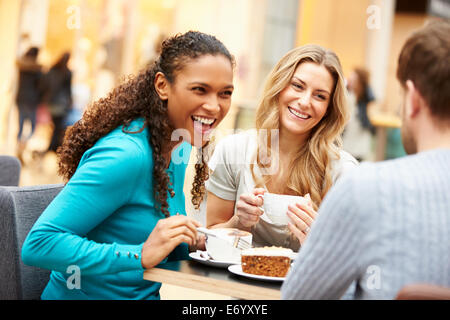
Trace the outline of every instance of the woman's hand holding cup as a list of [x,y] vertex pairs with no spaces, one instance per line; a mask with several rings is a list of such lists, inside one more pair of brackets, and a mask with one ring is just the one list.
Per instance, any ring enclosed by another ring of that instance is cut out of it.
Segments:
[[239,224],[238,229],[241,226],[248,230],[249,229],[258,223],[260,216],[265,212],[260,208],[263,204],[263,197],[260,197],[267,191],[262,188],[255,188],[252,193],[248,193],[242,194],[236,204],[236,214]]
[[288,224],[289,229],[299,240],[302,245],[306,239],[312,225],[312,224],[316,218],[317,214],[313,207],[311,199],[309,193],[303,198],[307,199],[307,203],[299,202],[293,205],[288,206],[288,210],[287,214],[291,220]]

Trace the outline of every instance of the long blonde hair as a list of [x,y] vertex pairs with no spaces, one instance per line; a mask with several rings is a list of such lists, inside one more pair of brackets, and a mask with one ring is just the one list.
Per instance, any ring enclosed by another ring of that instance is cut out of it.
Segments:
[[[342,146],[341,135],[348,120],[349,114],[347,105],[346,90],[341,64],[336,54],[332,51],[317,45],[310,44],[296,48],[288,52],[275,66],[267,78],[262,97],[256,112],[256,130],[269,132],[273,129],[279,129],[279,115],[278,98],[281,91],[288,86],[298,66],[305,62],[312,62],[325,67],[335,81],[331,99],[326,113],[319,123],[313,128],[307,141],[297,152],[289,167],[289,176],[284,193],[293,193],[303,196],[309,192],[316,210],[332,185],[331,168],[330,164],[332,159],[339,159],[339,151]],[[258,137],[258,147],[255,155],[256,165],[260,168],[267,166],[267,160],[262,164],[259,154],[264,154],[273,159],[270,153],[270,147]],[[255,174],[255,161],[250,165],[253,178],[257,187],[263,187],[270,179],[271,175],[263,175],[259,177]]]

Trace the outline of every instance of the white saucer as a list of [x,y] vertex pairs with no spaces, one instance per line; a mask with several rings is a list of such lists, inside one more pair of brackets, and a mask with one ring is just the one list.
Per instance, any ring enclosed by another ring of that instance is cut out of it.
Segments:
[[261,280],[270,281],[284,281],[286,277],[274,277],[259,275],[251,274],[243,272],[240,264],[229,265],[228,270],[232,273],[249,278],[257,279]]
[[189,253],[189,256],[194,260],[205,265],[222,268],[226,268],[232,265],[234,265],[237,263],[234,261],[221,261],[215,260],[211,258],[205,258],[208,257],[208,256],[206,251],[202,251],[198,250],[194,252]]

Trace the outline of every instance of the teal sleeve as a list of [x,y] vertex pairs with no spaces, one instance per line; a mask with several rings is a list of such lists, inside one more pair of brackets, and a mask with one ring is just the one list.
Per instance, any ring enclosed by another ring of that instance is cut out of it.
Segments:
[[86,151],[77,170],[69,182],[43,213],[33,227],[26,239],[22,251],[22,258],[25,264],[66,273],[67,266],[74,265],[79,267],[82,274],[87,275],[115,273],[125,271],[142,269],[140,256],[143,244],[97,243],[86,238],[87,234],[120,207],[126,205],[136,184],[144,169],[144,159],[145,155],[138,144],[129,138],[125,137],[115,137],[111,142],[107,141]]

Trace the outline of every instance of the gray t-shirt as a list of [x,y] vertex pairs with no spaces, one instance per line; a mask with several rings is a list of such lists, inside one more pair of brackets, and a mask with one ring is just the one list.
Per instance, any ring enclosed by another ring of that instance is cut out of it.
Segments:
[[[250,164],[255,162],[255,155],[257,151],[257,145],[256,141],[257,135],[256,130],[249,130],[240,133],[227,136],[220,140],[216,147],[208,165],[213,172],[210,177],[206,182],[206,189],[220,198],[227,200],[235,201],[239,200],[240,195],[244,193],[250,193],[254,189],[255,185],[250,169]],[[290,248],[296,251],[299,249],[299,241],[294,237],[292,237],[286,227],[273,224],[264,213],[257,224],[252,228],[253,240],[253,246],[269,246],[273,245]],[[345,172],[357,166],[358,162],[349,154],[344,151],[340,151],[340,159],[332,160],[332,176],[333,184]]]

